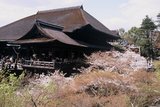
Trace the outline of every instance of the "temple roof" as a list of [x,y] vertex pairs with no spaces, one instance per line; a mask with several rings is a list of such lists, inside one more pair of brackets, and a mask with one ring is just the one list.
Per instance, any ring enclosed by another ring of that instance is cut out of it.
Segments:
[[[115,35],[107,28],[97,20],[85,11],[82,6],[76,6],[78,7],[73,7],[58,9],[49,10],[45,11],[40,11],[35,14],[17,21],[7,25],[0,28],[0,41],[13,41],[17,40],[21,38],[29,32],[32,28],[36,22],[38,20],[52,25],[59,26],[59,28],[62,28],[62,32],[60,33],[64,32],[64,34],[68,32],[71,33],[77,30],[89,25],[93,27],[96,30],[100,32],[105,33],[108,37],[113,39],[117,39],[118,37]],[[54,32],[55,34],[58,32]],[[52,32],[53,34],[53,31]]]

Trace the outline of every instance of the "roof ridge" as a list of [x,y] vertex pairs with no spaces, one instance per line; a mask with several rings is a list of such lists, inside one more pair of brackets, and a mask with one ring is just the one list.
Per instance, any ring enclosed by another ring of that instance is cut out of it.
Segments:
[[[89,23],[85,16],[83,12],[85,10],[80,10],[82,16],[84,20],[88,25]],[[83,8],[83,7],[82,6],[82,8]]]
[[55,9],[46,10],[38,11],[37,14],[40,13],[53,12],[57,11],[61,11],[64,10],[62,11],[67,10],[79,9],[83,9],[83,6],[75,6],[71,7],[67,7]]

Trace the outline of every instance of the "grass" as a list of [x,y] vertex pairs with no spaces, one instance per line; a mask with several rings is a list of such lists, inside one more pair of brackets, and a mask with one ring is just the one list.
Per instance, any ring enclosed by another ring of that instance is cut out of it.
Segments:
[[160,61],[156,60],[158,61],[154,61],[154,66],[157,72],[160,72]]

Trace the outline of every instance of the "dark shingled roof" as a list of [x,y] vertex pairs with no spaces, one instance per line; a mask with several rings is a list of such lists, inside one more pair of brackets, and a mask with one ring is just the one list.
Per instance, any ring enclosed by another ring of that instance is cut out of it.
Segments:
[[97,30],[104,33],[108,35],[114,39],[117,38],[111,31],[98,21],[93,17],[83,10],[83,7],[79,6],[78,7],[74,7],[58,9],[51,10],[45,11],[41,11],[37,12],[37,14],[27,17],[0,28],[0,41],[13,41],[18,39],[22,37],[28,33],[32,28],[36,21],[37,20],[43,21],[51,24],[58,25],[62,27],[63,27],[63,32],[72,32],[85,26],[90,25]]
[[56,10],[43,11],[39,11],[37,14],[37,19],[40,20],[41,20],[48,23],[60,25],[60,26],[64,27],[64,30],[62,31],[67,32],[72,32],[77,29],[88,24],[85,20],[81,11],[81,8],[79,7],[71,7],[71,8],[55,9]]
[[[56,29],[56,26],[53,26],[49,25],[51,26],[45,25],[45,27],[42,23],[44,22],[41,22],[37,21],[33,26],[31,30],[25,35],[19,39],[15,41],[10,42],[8,43],[17,44],[30,44],[35,43],[33,44],[38,43],[46,43],[50,42],[57,41],[64,44],[75,46],[84,47],[97,48],[102,49],[106,49],[107,47],[95,45],[86,43],[81,41],[77,41],[71,38],[60,30],[61,29]],[[106,43],[107,46],[110,47],[112,46]],[[39,32],[40,34],[37,35],[35,32]]]
[[30,30],[34,24],[35,16],[36,15],[32,15],[32,16],[27,17],[23,19],[17,21],[7,25],[0,28],[0,41],[13,41],[18,39],[23,36],[29,31],[30,31]]

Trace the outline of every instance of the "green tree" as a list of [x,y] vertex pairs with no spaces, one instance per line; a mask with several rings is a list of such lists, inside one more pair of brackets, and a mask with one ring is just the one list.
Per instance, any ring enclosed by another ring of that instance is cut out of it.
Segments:
[[141,55],[145,56],[146,57],[153,57],[154,55],[152,48],[152,45],[150,39],[147,38],[147,37],[144,37],[140,38],[137,42],[138,46],[142,47],[141,48]]
[[157,24],[157,27],[160,28],[160,12],[157,16],[157,22],[156,20]]
[[137,41],[139,41],[141,37],[142,38],[144,35],[143,31],[140,29],[136,27],[132,27],[128,32],[124,34],[123,38],[129,42],[129,44],[139,45],[136,43],[140,43]]
[[154,22],[153,22],[151,18],[150,19],[148,15],[146,15],[146,16],[143,20],[141,25],[141,29],[145,31],[143,32],[145,32],[147,37],[149,38],[150,34],[150,31],[152,31],[156,29],[157,27]]
[[142,21],[141,28],[145,34],[146,35],[145,42],[143,42],[141,43],[142,53],[146,56],[152,58],[154,57],[153,45],[152,41],[152,37],[151,32],[157,28],[157,27],[154,22],[151,18],[149,18],[148,14]]
[[140,46],[141,48],[141,54],[146,57],[153,57],[154,55],[152,43],[152,41],[150,37],[150,32],[156,29],[156,26],[152,20],[152,19],[147,16],[142,20],[141,26],[140,28],[134,27],[131,28],[128,32],[124,34],[123,38],[127,40],[130,43],[128,44],[133,44],[137,46]]

